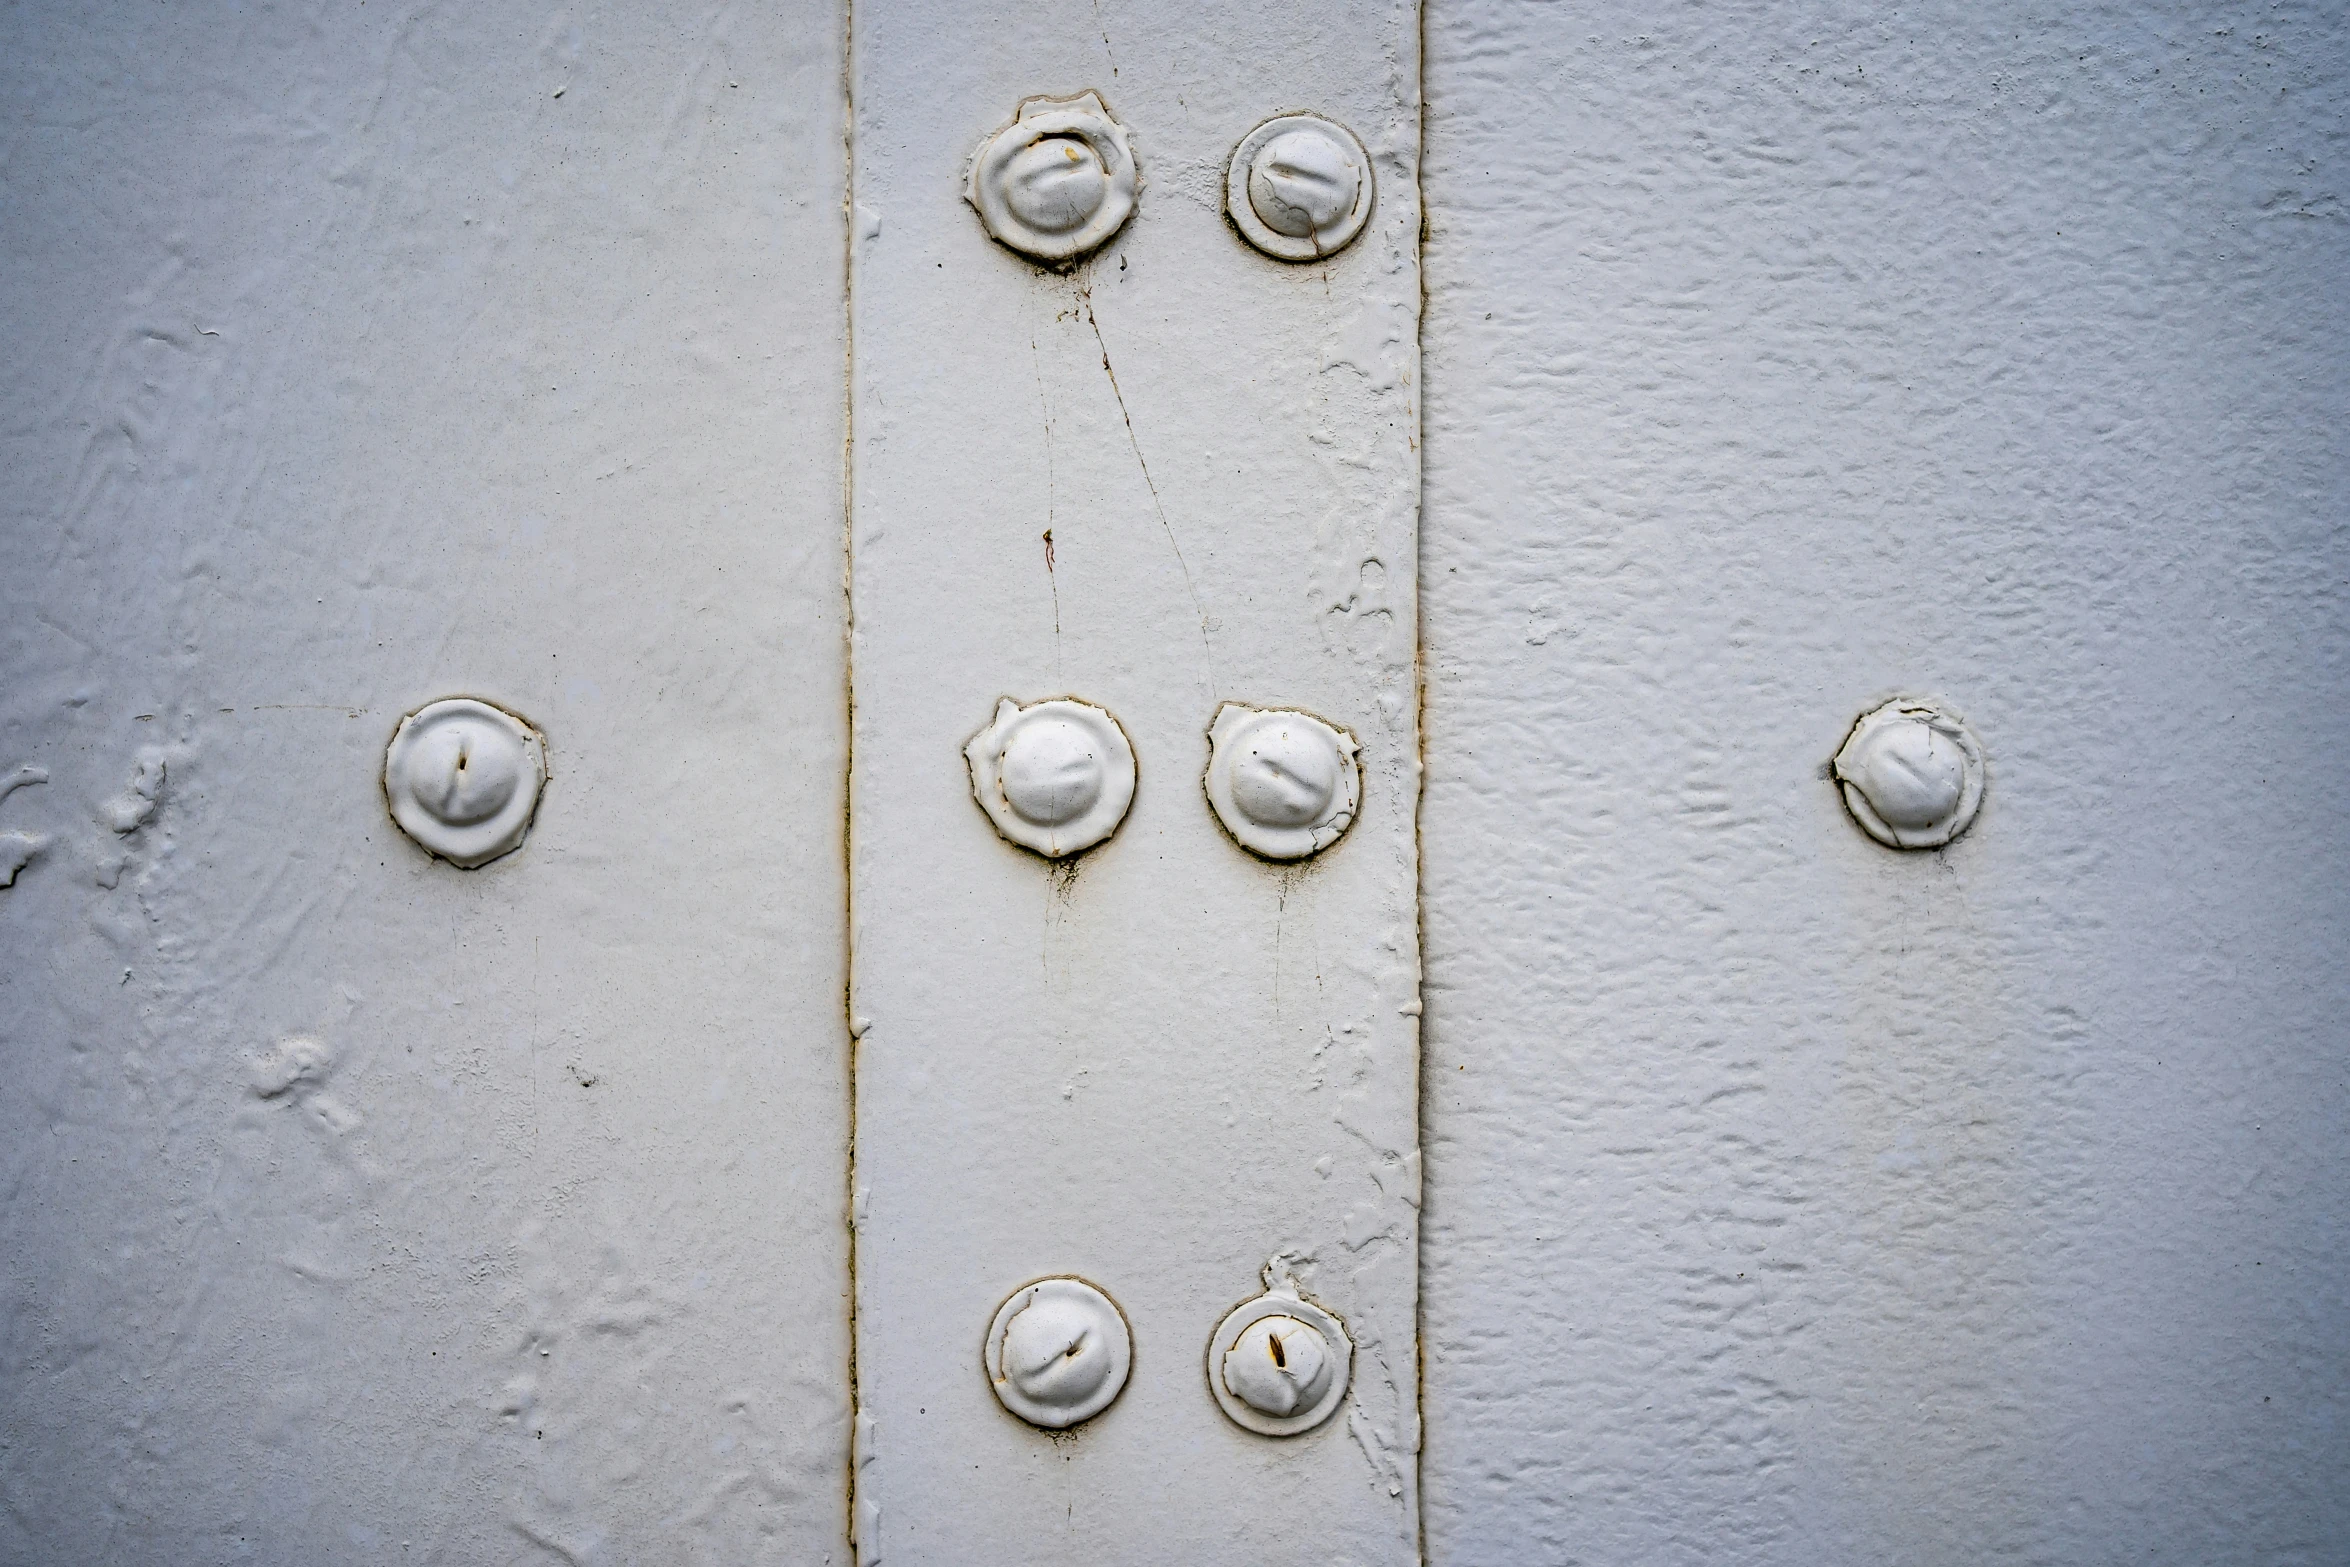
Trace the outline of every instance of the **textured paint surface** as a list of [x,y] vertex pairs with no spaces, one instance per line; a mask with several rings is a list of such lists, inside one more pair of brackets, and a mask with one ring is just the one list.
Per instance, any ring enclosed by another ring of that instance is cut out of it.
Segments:
[[[1009,11],[882,0],[854,11],[854,1010],[857,1015],[858,1550],[887,1563],[1406,1563],[1416,1556],[1417,933],[1415,924],[1417,385],[1417,13],[1410,6],[1040,4]],[[1134,218],[1075,271],[1051,272],[991,241],[962,195],[970,155],[1026,96],[1094,90],[1130,132],[1142,182]],[[961,751],[1000,703],[1064,696],[1100,704],[1125,727],[1139,774],[1130,814],[1112,839],[1062,867],[1002,840],[974,802]],[[1316,712],[1361,741],[1362,812],[1343,840],[1304,864],[1269,865],[1230,841],[1203,796],[1208,727],[1226,700]],[[1222,215],[1226,158],[1254,124],[1294,108],[1322,111],[1357,131],[1377,161],[1378,205],[1363,239],[1328,264],[1286,265],[1247,248]],[[1341,1316],[1358,1344],[1348,1408],[1314,1433],[1276,1441],[1241,1430],[1217,1409],[1204,1373],[1209,1334],[1285,1251],[1303,1291]],[[1056,1439],[1006,1414],[981,1373],[981,1339],[1001,1299],[1037,1276],[1070,1273],[1106,1290],[1132,1324],[1133,1374],[1116,1405]]]
[[[845,1046],[842,1037],[841,16],[819,0],[776,7],[12,7],[0,21],[0,472],[0,774],[48,772],[0,801],[0,830],[48,840],[0,897],[0,1557],[9,1563],[839,1561],[846,1529]],[[383,749],[402,713],[453,693],[499,700],[545,731],[553,776],[526,845],[479,872],[429,861],[385,815]]]
[[[2346,893],[2346,457],[2345,25],[2338,6],[1549,6],[1439,1],[1428,13],[1427,967],[1426,1488],[1430,1559],[1454,1567],[1563,1563],[2339,1562],[2350,1547]],[[1984,739],[1990,784],[1979,820],[1948,852],[1890,853],[1856,830],[1821,771],[1862,710],[1907,694],[1946,697]]]
[[[1438,1563],[2333,1562],[2350,1536],[2345,793],[2345,23],[2321,7],[1575,7],[1441,0],[1428,8],[1427,950],[1426,1527]],[[15,8],[0,17],[0,890],[0,1562],[843,1561],[848,1408],[841,1064],[842,14],[786,8]],[[1409,1063],[1406,817],[1415,488],[1391,441],[1418,416],[1409,243],[1387,221],[1326,269],[1258,261],[1221,224],[1225,149],[1276,109],[1330,112],[1410,179],[1412,13],[1284,5],[1163,15],[1111,2],[1000,14],[863,6],[863,276],[896,292],[860,322],[865,645],[866,940],[868,1132],[935,1182],[865,1170],[868,1543],[921,1563],[1375,1561],[1400,1557],[1413,1477],[1407,1311],[1414,1255]],[[1047,276],[974,238],[961,160],[1027,94],[1095,86],[1138,133],[1138,216],[1089,272]],[[1134,720],[1142,783],[1119,839],[1058,878],[992,836],[957,755],[1000,697],[1068,691]],[[429,862],[383,814],[382,749],[402,712],[460,692],[502,700],[548,733],[553,779],[525,847],[476,873]],[[1364,820],[1306,867],[1265,867],[1220,838],[1199,791],[1207,722],[1221,699],[1311,708],[1365,739]],[[1206,1336],[1277,1247],[1360,1335],[1364,1407],[1275,1453],[1214,1412]],[[977,1367],[988,1315],[1011,1287],[1059,1266],[1095,1269],[1135,1316],[1134,1384],[1101,1421],[1054,1442],[996,1412]],[[1906,694],[1944,698],[1982,733],[1992,779],[1979,822],[1946,853],[1892,854],[1848,820],[1823,769],[1861,711]]]

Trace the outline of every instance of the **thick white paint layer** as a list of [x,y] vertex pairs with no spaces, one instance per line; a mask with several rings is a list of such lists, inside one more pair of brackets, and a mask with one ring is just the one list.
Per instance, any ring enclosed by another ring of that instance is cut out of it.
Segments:
[[[1428,1556],[1446,1567],[1532,1562],[2326,1561],[2349,1539],[2341,195],[2349,34],[2312,7],[1636,10],[1436,0],[1431,102],[1426,1354]],[[841,518],[844,16],[831,6],[175,13],[20,7],[0,23],[0,1562],[844,1560],[848,1442]],[[1408,7],[860,7],[860,970],[865,1542],[895,1561],[1410,1560],[1416,19]],[[1095,88],[1135,131],[1141,203],[1088,268],[1040,275],[977,233],[962,159],[1027,94]],[[404,711],[452,694],[509,705],[546,734],[552,777],[526,844],[478,872],[429,861],[388,821],[384,744]],[[1106,703],[1134,733],[1132,817],[1057,877],[971,803],[960,749],[1006,694]],[[1219,703],[1294,705],[1364,745],[1362,815],[1341,842],[1287,869],[1223,836],[1203,798]],[[998,1410],[979,1371],[988,1316],[1016,1285],[1074,1268],[1134,1324],[1132,1380],[1115,1406],[1053,1440]],[[1893,853],[1852,824],[1826,764],[1863,711],[1936,697],[1967,716],[1989,758],[1981,818],[1946,852]],[[1381,205],[1326,266],[1259,258],[1226,227],[1224,153],[1284,109],[1364,137]],[[1339,1312],[1356,1342],[1347,1409],[1281,1443],[1240,1432],[1205,1381],[1210,1329],[1274,1271]]]
[[[1565,7],[1443,1],[1430,6],[1426,874],[1428,954],[1427,1522],[1437,1563],[2319,1562],[2350,1541],[2346,1092],[2346,473],[2345,25],[2338,7]],[[1944,697],[1982,736],[1990,780],[1980,817],[1947,852],[1893,852],[1859,832],[1821,771],[1862,711],[1906,695]]]
[[[0,428],[0,772],[47,770],[0,802],[0,829],[48,840],[0,897],[0,1560],[11,1562],[822,1562],[844,1558],[847,1456],[842,905],[840,14],[817,0],[775,8],[17,7],[0,24],[0,321],[9,369]],[[525,845],[477,872],[429,860],[385,814],[384,747],[404,711],[458,693],[501,702],[545,732],[552,777]]]
[[[1416,1558],[1417,932],[1415,923],[1417,386],[1417,16],[1409,5],[1248,4],[1202,9],[1060,1],[1007,11],[885,0],[854,10],[854,1008],[859,1018],[857,1157],[859,1552],[888,1563],[1409,1562]],[[962,197],[970,155],[1028,96],[1092,91],[1129,131],[1141,182],[1134,216],[1090,262],[1056,273],[992,241]],[[963,748],[1000,705],[1062,696],[1106,708],[1132,742],[1138,785],[1116,836],[1062,867],[1005,840],[974,802]],[[1361,811],[1342,841],[1286,867],[1250,856],[1218,824],[1203,789],[1209,727],[1226,701],[1314,712],[1360,741]],[[1305,108],[1347,124],[1376,158],[1379,199],[1363,238],[1330,262],[1297,266],[1260,255],[1225,220],[1226,158],[1254,125]],[[1280,1439],[1246,1432],[1220,1412],[1206,1377],[1210,1334],[1283,1251],[1303,1292],[1340,1316],[1356,1343],[1348,1407],[1314,1432]],[[1116,1404],[1056,1437],[1001,1408],[980,1365],[983,1334],[1008,1293],[1050,1274],[1078,1274],[1114,1298],[1132,1329],[1132,1374]]]

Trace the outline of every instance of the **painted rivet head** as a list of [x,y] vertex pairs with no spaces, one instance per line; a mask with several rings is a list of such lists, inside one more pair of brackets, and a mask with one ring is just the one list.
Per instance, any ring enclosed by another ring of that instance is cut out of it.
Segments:
[[1262,710],[1229,702],[1219,709],[1210,731],[1210,758],[1204,782],[1208,799],[1220,822],[1240,845],[1263,858],[1284,861],[1307,857],[1332,844],[1352,824],[1359,803],[1360,773],[1353,737],[1314,716],[1296,710]]
[[1131,1369],[1131,1338],[1124,1316],[1106,1294],[1080,1278],[1052,1276],[1023,1286],[1003,1302],[991,1323],[984,1352],[984,1369],[995,1395],[1008,1411],[1032,1425],[1051,1430],[1066,1429],[1100,1414],[1120,1395]]
[[1023,707],[1006,697],[992,720],[964,748],[975,798],[1005,839],[1054,860],[1076,854],[1107,839],[1122,821],[1132,801],[1136,780],[1135,756],[1122,729],[1108,712],[1078,700],[1054,699]]
[[1352,1343],[1337,1317],[1285,1287],[1279,1286],[1229,1313],[1210,1340],[1207,1369],[1211,1391],[1227,1415],[1245,1428],[1266,1436],[1289,1436],[1308,1431],[1326,1421],[1343,1400],[1351,1367]]
[[1862,716],[1832,763],[1850,813],[1873,838],[1893,848],[1920,849],[1942,847],[1968,828],[1980,806],[1985,784],[1984,756],[1979,742],[1958,717],[1930,703],[1897,699]]
[[544,741],[537,731],[519,718],[483,701],[460,698],[437,701],[404,718],[385,753],[384,790],[394,822],[428,852],[462,868],[476,868],[517,848],[526,835],[546,777]]
[[982,143],[972,158],[966,195],[992,238],[1033,259],[1048,263],[1067,262],[1100,246],[1120,229],[1134,210],[1138,174],[1126,130],[1110,114],[1095,92],[1067,98],[1036,97],[1023,102],[1014,120]]
[[1358,237],[1372,208],[1374,184],[1370,161],[1360,141],[1349,130],[1317,115],[1281,115],[1255,128],[1236,148],[1227,170],[1227,208],[1236,226],[1251,245],[1269,256],[1288,261],[1310,261],[1334,254]]

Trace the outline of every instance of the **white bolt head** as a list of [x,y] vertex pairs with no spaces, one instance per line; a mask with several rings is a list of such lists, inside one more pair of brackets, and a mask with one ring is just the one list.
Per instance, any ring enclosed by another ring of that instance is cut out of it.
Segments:
[[1314,716],[1294,710],[1261,710],[1238,704],[1224,704],[1210,729],[1210,758],[1204,782],[1207,796],[1220,822],[1243,847],[1264,858],[1283,861],[1303,858],[1328,846],[1346,831],[1357,813],[1361,774],[1353,737]]
[[1107,179],[1100,158],[1087,143],[1072,137],[1055,137],[1025,144],[1011,155],[1004,168],[1005,201],[1016,218],[1035,231],[1058,235],[1077,230],[1100,210],[1107,193]]
[[1137,771],[1131,747],[1117,721],[1102,709],[1071,699],[1055,699],[1023,707],[1006,697],[994,717],[964,748],[975,798],[1005,839],[1052,859],[1076,854],[1107,839],[1122,821],[1132,801]]
[[1101,798],[1105,776],[1096,726],[1061,717],[1042,717],[1017,726],[1007,741],[1000,763],[1000,784],[1008,804],[1025,821],[1046,828],[1064,827],[1090,810]]
[[984,1353],[984,1369],[992,1389],[1007,1410],[1031,1424],[1047,1429],[1064,1429],[1096,1416],[1120,1395],[1131,1367],[1131,1338],[1123,1315],[1106,1294],[1079,1278],[1055,1277],[1036,1281],[1014,1292],[999,1308],[991,1324]]
[[1318,1402],[1333,1375],[1332,1358],[1320,1330],[1290,1315],[1279,1314],[1259,1318],[1249,1324],[1226,1353],[1221,1370],[1226,1387],[1247,1406],[1269,1417],[1288,1418]]
[[1315,115],[1285,115],[1258,125],[1236,148],[1227,170],[1227,208],[1236,226],[1253,247],[1280,260],[1308,261],[1335,254],[1359,236],[1372,207],[1374,182],[1369,158],[1359,140],[1343,127]]
[[1982,747],[1959,718],[1928,702],[1895,701],[1862,716],[1836,757],[1832,767],[1852,816],[1877,841],[1896,848],[1934,848],[1947,844],[1967,828],[1979,808],[1986,778]]
[[1352,1342],[1335,1316],[1287,1289],[1278,1288],[1236,1308],[1222,1322],[1210,1342],[1207,1367],[1211,1391],[1228,1416],[1247,1429],[1268,1436],[1293,1436],[1322,1424],[1344,1399],[1351,1365]]
[[1342,141],[1316,127],[1284,130],[1265,144],[1250,163],[1248,186],[1251,210],[1270,228],[1288,237],[1305,238],[1329,230],[1353,211],[1363,172]]
[[1104,244],[1126,222],[1134,207],[1138,174],[1125,129],[1114,120],[1097,95],[1089,92],[1067,98],[1033,97],[1022,104],[1015,119],[982,143],[972,159],[966,194],[992,238],[1033,259],[1053,264],[1070,260]]
[[385,795],[395,822],[426,851],[461,868],[476,868],[517,848],[525,838],[546,777],[543,737],[519,718],[480,700],[459,698],[435,702],[404,718],[387,748],[384,776]]

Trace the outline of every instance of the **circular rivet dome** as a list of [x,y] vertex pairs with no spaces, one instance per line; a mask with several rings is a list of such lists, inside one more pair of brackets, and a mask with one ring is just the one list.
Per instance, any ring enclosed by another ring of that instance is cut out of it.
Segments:
[[985,140],[973,156],[965,194],[992,238],[1035,260],[1051,263],[1067,262],[1101,245],[1120,229],[1133,212],[1139,177],[1127,134],[1093,92],[1066,98],[1035,97],[1023,103],[1014,121]]
[[1343,1402],[1351,1366],[1352,1342],[1338,1319],[1285,1284],[1235,1308],[1218,1327],[1209,1344],[1207,1371],[1211,1392],[1224,1412],[1242,1427],[1266,1436],[1294,1436],[1322,1424]]
[[1108,767],[1097,728],[1065,717],[1046,717],[1017,725],[1006,744],[1000,763],[1001,785],[1008,804],[1024,820],[1042,827],[1063,827],[1090,811],[1100,800]]
[[1252,211],[1273,230],[1294,239],[1329,231],[1353,212],[1364,173],[1346,146],[1320,128],[1287,130],[1263,145],[1250,165],[1248,187]]
[[1979,807],[1986,777],[1980,745],[1959,719],[1928,703],[1896,701],[1862,716],[1832,765],[1851,814],[1871,836],[1893,848],[1930,848],[1945,845],[1966,829]]
[[1000,703],[994,720],[965,747],[975,799],[1005,839],[1049,858],[1063,858],[1094,846],[1113,834],[1132,802],[1137,772],[1132,748],[1114,718],[1102,709],[1076,700],[1056,699],[1023,707],[1007,698]]
[[1074,1409],[1098,1394],[1113,1369],[1113,1357],[1096,1312],[1073,1300],[1039,1298],[1015,1315],[1007,1326],[1000,1367],[1006,1382],[1029,1400],[1059,1409]]
[[386,751],[384,790],[394,821],[428,852],[461,867],[476,868],[517,848],[526,834],[546,776],[543,740],[529,724],[491,705],[465,697],[434,702],[403,720]]
[[1222,1375],[1226,1387],[1246,1405],[1264,1415],[1286,1419],[1315,1404],[1327,1389],[1333,1373],[1333,1362],[1328,1343],[1317,1328],[1291,1315],[1262,1316],[1245,1327],[1224,1357]]
[[1325,725],[1293,715],[1268,715],[1267,720],[1248,726],[1245,740],[1238,741],[1231,762],[1231,788],[1235,807],[1250,823],[1275,830],[1308,827],[1326,815],[1337,795],[1344,759]]
[[511,803],[522,783],[527,743],[519,733],[505,725],[460,719],[419,726],[401,773],[420,806],[441,824],[452,827],[473,825],[497,815]]
[[1083,1280],[1063,1277],[1038,1280],[1013,1293],[998,1309],[987,1338],[984,1367],[991,1387],[1006,1409],[1029,1423],[1048,1429],[1066,1429],[1103,1411],[1121,1392],[1131,1367],[1131,1338],[1122,1314],[1106,1295]]
[[1204,782],[1208,798],[1220,822],[1242,846],[1267,859],[1292,860],[1311,855],[1335,841],[1351,825],[1357,810],[1361,774],[1352,737],[1310,714],[1292,710],[1263,710],[1228,703],[1218,713],[1210,731],[1210,760]]
[[1062,234],[1079,229],[1100,210],[1107,196],[1108,179],[1100,158],[1088,143],[1076,137],[1052,137],[1025,145],[1011,155],[1004,168],[1005,202],[1023,224],[1043,233]]
[[1315,115],[1288,115],[1273,119],[1253,130],[1236,148],[1227,172],[1227,208],[1236,226],[1255,248],[1280,260],[1309,261],[1334,254],[1358,237],[1371,211],[1374,183],[1369,159],[1359,140],[1343,127]]
[[1958,808],[1965,786],[1964,756],[1956,742],[1925,723],[1911,722],[1878,729],[1857,758],[1853,782],[1879,816],[1896,829],[1923,830],[1948,817]]

